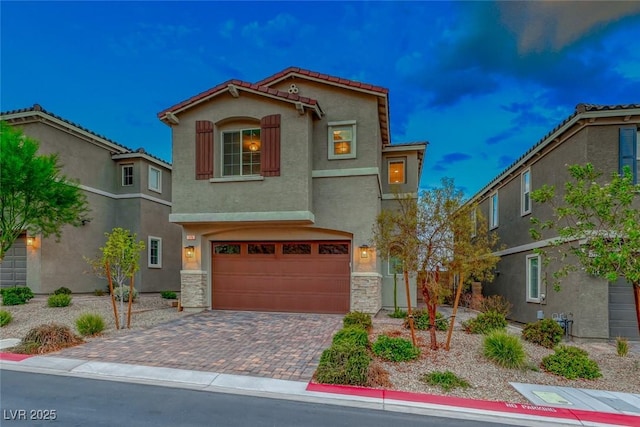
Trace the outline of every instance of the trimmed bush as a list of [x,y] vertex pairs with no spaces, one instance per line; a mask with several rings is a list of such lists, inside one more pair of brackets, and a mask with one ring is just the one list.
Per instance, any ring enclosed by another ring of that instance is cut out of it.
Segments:
[[525,365],[526,355],[521,342],[517,336],[512,335],[500,330],[495,330],[484,337],[483,346],[483,354],[490,360],[503,367],[510,368],[520,368]]
[[365,347],[350,342],[344,341],[339,343],[334,344],[323,352],[320,359],[315,378],[319,383],[333,384],[356,385],[362,386],[366,385],[369,366],[371,359]]
[[13,317],[11,313],[5,310],[0,310],[0,327],[3,327],[9,324],[13,319]]
[[30,288],[25,286],[26,287],[16,287],[0,289],[0,295],[2,295],[3,305],[9,306],[12,305],[21,305],[25,304],[34,297],[34,295]]
[[627,355],[629,351],[629,343],[627,338],[617,337],[616,340],[616,349],[618,356],[623,357]]
[[463,328],[469,333],[476,334],[487,334],[494,330],[502,330],[506,328],[507,324],[505,316],[495,311],[487,311],[489,312],[480,313],[476,318],[470,319],[462,324]]
[[447,370],[443,372],[439,371],[435,371],[424,375],[421,379],[424,383],[425,382],[430,385],[437,386],[444,390],[448,392],[457,387],[464,388],[470,387],[470,384],[465,380],[459,377],[452,372]]
[[369,347],[369,340],[367,331],[358,326],[351,326],[340,329],[333,337],[333,344],[336,344],[346,342],[365,347]]
[[406,311],[399,308],[397,308],[391,313],[387,315],[391,318],[404,318],[407,316],[407,312]]
[[177,295],[176,292],[172,291],[162,291],[161,293],[161,297],[164,299],[177,299]]
[[66,307],[70,305],[72,298],[70,295],[66,294],[61,294],[55,295],[55,294],[48,297],[47,303],[49,307]]
[[83,314],[76,319],[75,324],[78,331],[82,336],[92,336],[96,335],[100,333],[104,330],[105,326],[104,320],[101,315],[95,314],[87,313]]
[[419,348],[413,346],[410,340],[398,337],[390,337],[386,335],[379,335],[372,348],[374,354],[386,360],[396,362],[413,360],[419,357],[420,353]]
[[522,338],[527,341],[540,345],[547,348],[554,348],[562,339],[564,332],[563,328],[559,324],[558,322],[552,319],[542,319],[532,323],[526,324],[522,331]]
[[541,365],[544,370],[551,373],[562,376],[568,379],[576,379],[580,378],[587,379],[594,379],[602,376],[600,372],[599,367],[596,362],[590,359],[587,352],[576,347],[560,345],[555,350],[554,354],[544,357]]
[[[428,330],[430,325],[429,315],[427,310],[416,310],[412,313],[414,320],[414,327],[419,330]],[[447,331],[449,324],[449,320],[444,318],[441,312],[436,312],[436,329],[440,331]],[[409,321],[407,317],[403,323],[404,327],[408,329],[410,328]]]
[[352,311],[354,312],[347,313],[343,319],[343,327],[358,326],[368,331],[372,328],[372,320],[370,314],[357,311]]
[[12,349],[13,352],[32,354],[40,354],[55,351],[82,343],[82,339],[78,337],[66,326],[51,323],[38,326],[30,330],[22,340],[20,344]]
[[[124,302],[129,302],[129,286],[115,286],[113,292],[114,298],[119,302],[122,298]],[[138,292],[136,288],[134,286],[133,291],[132,301],[135,302],[138,296]]]
[[493,295],[482,299],[479,309],[481,312],[485,312],[494,311],[501,314],[506,318],[510,313],[513,305],[503,297],[499,295]]
[[99,289],[99,288],[94,290],[94,295],[97,296],[103,296],[105,295],[105,291],[103,289]]
[[62,294],[71,295],[72,293],[72,291],[68,288],[64,287],[60,287],[53,292],[54,295],[58,295]]

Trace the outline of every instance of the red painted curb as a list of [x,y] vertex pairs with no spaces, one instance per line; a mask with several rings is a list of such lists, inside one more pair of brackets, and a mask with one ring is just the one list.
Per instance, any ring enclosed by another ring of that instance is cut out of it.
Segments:
[[4,352],[0,352],[0,360],[14,361],[18,362],[26,359],[32,357],[32,355],[20,354],[10,353]]
[[556,418],[568,419],[626,426],[640,426],[640,416],[573,409],[544,406],[473,399],[390,390],[372,389],[361,387],[321,384],[310,382],[307,387],[307,391],[312,391],[368,397],[380,398],[388,400],[404,401],[452,406],[473,409],[522,414]]

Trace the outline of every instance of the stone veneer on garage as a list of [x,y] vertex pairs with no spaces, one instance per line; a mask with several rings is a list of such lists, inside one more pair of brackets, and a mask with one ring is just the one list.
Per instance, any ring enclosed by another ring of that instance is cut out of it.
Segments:
[[199,312],[209,307],[207,300],[207,272],[199,270],[181,270],[181,304],[184,310],[188,312]]
[[382,276],[376,273],[353,273],[351,277],[351,310],[364,312],[374,315],[382,308]]

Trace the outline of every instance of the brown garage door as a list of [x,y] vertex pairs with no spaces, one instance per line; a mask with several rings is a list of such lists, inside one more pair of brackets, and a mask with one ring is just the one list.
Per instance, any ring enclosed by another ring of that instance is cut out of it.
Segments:
[[214,242],[212,249],[212,281],[213,309],[327,313],[345,313],[349,311],[350,291],[350,243],[346,241],[298,241],[294,242]]

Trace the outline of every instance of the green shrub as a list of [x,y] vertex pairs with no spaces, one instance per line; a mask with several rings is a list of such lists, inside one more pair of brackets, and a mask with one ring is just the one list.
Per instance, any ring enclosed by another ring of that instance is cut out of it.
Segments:
[[627,338],[617,337],[616,340],[616,350],[618,355],[622,357],[626,356],[628,354],[629,350],[629,345],[628,340]]
[[457,387],[464,388],[470,387],[470,384],[465,380],[457,376],[452,372],[447,370],[443,372],[439,371],[435,371],[424,375],[421,379],[424,383],[425,382],[430,385],[438,386],[444,390],[448,392]]
[[[122,298],[124,302],[128,302],[129,300],[129,286],[115,286],[113,292],[114,297],[118,302]],[[136,288],[133,288],[133,290],[132,301],[135,302],[138,296],[138,292]]]
[[105,295],[105,291],[102,289],[97,288],[97,289],[94,290],[94,295],[97,296],[101,296]]
[[562,376],[568,379],[575,379],[579,378],[588,379],[594,379],[602,376],[597,363],[589,358],[587,352],[576,347],[560,345],[555,350],[554,354],[544,357],[541,365],[543,369],[551,373]]
[[[428,330],[430,325],[429,315],[427,310],[416,310],[412,313],[414,320],[414,327],[419,330]],[[449,325],[449,321],[440,312],[436,312],[436,329],[440,331],[446,331]],[[410,327],[408,318],[406,318],[403,323],[404,327],[408,329]]]
[[63,287],[59,287],[61,288],[56,289],[53,294],[56,295],[62,294],[71,295],[72,293],[72,292],[69,288]]
[[98,334],[102,332],[105,327],[105,323],[103,318],[98,314],[85,313],[78,317],[75,322],[76,327],[80,334],[84,336],[93,336]]
[[49,296],[47,303],[49,307],[66,307],[70,305],[72,298],[70,295],[64,294],[59,294],[55,295],[56,294]]
[[9,306],[10,305],[21,305],[26,303],[35,296],[29,287],[23,286],[25,287],[19,287],[5,288],[0,290],[3,300],[3,305]]
[[66,326],[51,323],[38,326],[30,330],[22,340],[20,344],[12,349],[13,352],[31,354],[40,354],[55,351],[82,343],[82,339],[78,337]]
[[352,311],[354,312],[347,313],[343,319],[343,327],[354,326],[358,326],[368,331],[372,328],[372,320],[370,314],[357,311]]
[[483,355],[502,367],[511,368],[519,368],[524,366],[526,359],[526,355],[521,342],[517,336],[511,335],[501,330],[494,330],[485,336],[483,344]]
[[404,318],[407,316],[407,312],[406,311],[399,308],[396,308],[392,313],[388,314],[389,317],[394,318]]
[[368,371],[371,360],[366,348],[351,342],[343,341],[332,345],[322,353],[316,373],[316,380],[321,383],[334,384],[357,385],[362,386],[366,384]]
[[177,299],[177,295],[176,292],[172,291],[162,291],[161,293],[161,297],[164,299]]
[[386,335],[379,335],[372,348],[374,354],[386,360],[397,362],[413,360],[419,357],[420,353],[419,348],[413,346],[410,340],[398,337],[390,337]]
[[358,326],[350,326],[341,329],[334,335],[332,343],[335,344],[345,342],[353,343],[353,344],[365,347],[369,347],[369,340],[367,331]]
[[552,319],[542,319],[535,322],[525,325],[522,331],[522,336],[524,340],[540,345],[547,348],[554,348],[562,339],[564,332],[563,328],[559,324],[558,322]]
[[481,303],[479,308],[481,312],[485,312],[494,311],[501,314],[506,318],[510,313],[513,305],[503,297],[499,295],[493,295],[482,299]]
[[470,319],[462,324],[463,328],[468,332],[474,334],[486,334],[496,329],[501,330],[506,329],[507,323],[505,316],[495,311],[487,311],[489,312],[480,313],[476,318]]
[[0,310],[0,327],[3,327],[9,324],[13,319],[13,317],[11,313],[5,310]]

